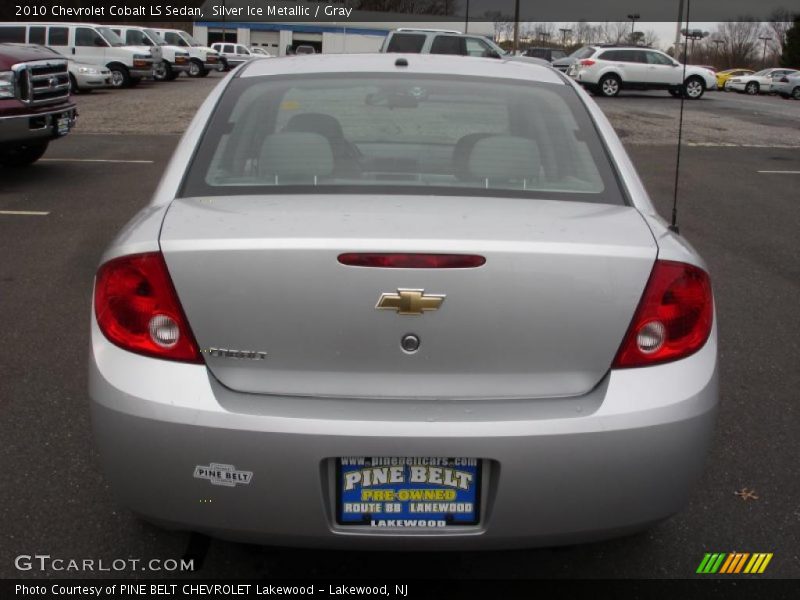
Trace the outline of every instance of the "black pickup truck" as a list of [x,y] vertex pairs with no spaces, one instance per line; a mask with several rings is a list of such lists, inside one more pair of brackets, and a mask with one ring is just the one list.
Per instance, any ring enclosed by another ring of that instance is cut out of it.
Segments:
[[70,82],[67,62],[42,49],[0,43],[0,166],[25,166],[33,163],[43,155],[50,141],[68,134],[75,124],[77,113],[76,108],[70,97]]

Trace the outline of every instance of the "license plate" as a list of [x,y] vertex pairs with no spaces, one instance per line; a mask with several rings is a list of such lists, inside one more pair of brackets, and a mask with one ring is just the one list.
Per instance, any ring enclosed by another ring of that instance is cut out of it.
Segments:
[[68,134],[70,130],[70,119],[69,115],[59,115],[56,120],[55,127],[57,136],[63,136]]
[[390,529],[438,529],[477,524],[480,518],[481,460],[472,458],[414,457],[343,457],[336,460],[337,494],[337,522],[341,525],[356,525]]

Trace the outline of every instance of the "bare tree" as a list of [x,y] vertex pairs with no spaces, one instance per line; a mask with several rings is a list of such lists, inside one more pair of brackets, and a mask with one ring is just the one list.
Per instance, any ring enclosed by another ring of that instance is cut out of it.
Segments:
[[614,44],[618,44],[625,40],[629,34],[630,26],[629,22],[603,22],[597,26],[597,37],[596,41],[603,43]]
[[512,16],[503,14],[499,11],[484,11],[483,18],[494,23],[494,38],[497,43],[511,38],[513,34],[514,24],[514,20]]
[[761,27],[760,23],[748,18],[741,18],[741,20],[733,22],[723,22],[718,24],[714,38],[725,41],[723,59],[725,67],[743,67],[756,63],[756,48]]
[[533,39],[533,43],[550,45],[548,44],[554,41],[555,24],[551,22],[541,22],[533,24],[533,26],[529,31],[529,36]]
[[767,31],[766,35],[772,35],[774,39],[769,45],[772,52],[776,55],[782,54],[786,38],[786,33],[792,26],[794,15],[789,11],[785,9],[776,9],[770,16],[765,28]]
[[594,41],[594,34],[592,25],[585,21],[580,21],[570,25],[572,30],[571,35],[572,45],[575,47],[579,47],[585,45]]
[[642,40],[644,45],[650,47],[656,47],[659,43],[659,37],[657,33],[653,30],[648,30],[643,32],[643,38]]

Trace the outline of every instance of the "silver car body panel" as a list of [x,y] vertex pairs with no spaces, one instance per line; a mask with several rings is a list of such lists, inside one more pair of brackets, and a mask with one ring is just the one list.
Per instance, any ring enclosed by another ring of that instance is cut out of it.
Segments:
[[[246,392],[324,396],[399,397],[546,397],[584,394],[593,388],[608,370],[636,308],[657,255],[652,233],[634,208],[573,202],[448,197],[388,196],[378,200],[368,195],[308,196],[246,197],[181,199],[172,203],[161,230],[161,248],[200,347],[235,348],[268,352],[268,360],[251,362],[207,355],[206,365],[227,387]],[[476,253],[486,258],[486,265],[476,269],[425,270],[363,269],[337,264],[337,255],[349,252],[387,252]],[[438,312],[420,316],[401,316],[373,308],[380,295],[400,288],[419,289],[449,297]],[[410,356],[400,349],[400,338],[411,331],[423,340],[420,351]],[[248,275],[243,277],[240,265],[248,265]]]
[[[487,372],[487,383],[475,377],[472,390],[452,376],[453,386],[409,383],[410,392],[382,394],[375,384],[359,389],[349,381],[320,395],[313,381],[291,381],[287,363],[274,371],[279,387],[259,375],[246,386],[247,374],[218,364],[196,365],[153,359],[128,352],[107,341],[92,317],[89,385],[95,434],[105,472],[121,502],[145,518],[171,528],[194,530],[229,539],[271,544],[372,549],[467,549],[524,547],[588,541],[640,529],[680,511],[701,473],[718,403],[716,323],[705,346],[687,358],[653,367],[615,370],[606,368],[583,366],[580,382],[567,391],[544,373],[508,382]],[[487,255],[487,267],[516,253],[533,266],[539,252],[550,251],[553,265],[542,259],[537,268],[570,265],[570,259],[625,261],[632,276],[618,282],[630,312],[654,258],[687,262],[705,268],[698,254],[658,216],[631,162],[605,116],[581,88],[552,69],[490,59],[469,59],[407,55],[411,68],[430,73],[455,73],[541,80],[571,86],[587,106],[607,149],[631,206],[536,202],[491,198],[483,210],[458,197],[438,198],[426,210],[458,203],[463,214],[482,217],[484,228],[415,221],[403,210],[392,216],[400,237],[385,226],[391,208],[354,220],[371,225],[369,231],[331,217],[313,196],[304,197],[303,229],[279,212],[258,222],[270,205],[289,209],[289,201],[281,198],[176,198],[186,168],[209,118],[230,78],[286,73],[391,71],[400,54],[340,57],[310,56],[273,61],[255,61],[228,75],[207,98],[177,148],[150,205],[128,224],[104,254],[103,261],[123,255],[163,250],[184,307],[202,345],[225,333],[210,321],[212,315],[224,315],[232,294],[219,296],[225,277],[209,282],[219,298],[217,313],[211,299],[194,300],[199,283],[190,275],[202,255],[231,271],[236,263],[225,252],[244,251],[250,261],[266,261],[266,249],[293,254],[299,262],[323,251],[334,266],[337,251],[373,249],[377,240],[385,251],[425,247],[466,250]],[[333,459],[343,456],[462,456],[483,458],[486,472],[480,524],[442,531],[380,530],[335,524]],[[224,488],[193,477],[195,466],[224,463],[254,473],[250,484]],[[390,291],[399,275],[378,274],[362,318],[400,316],[373,310],[378,291]],[[302,275],[288,266],[276,274],[278,286],[304,286]],[[502,225],[490,215],[491,206],[513,209],[518,218]],[[238,336],[247,336],[239,304],[228,322]],[[420,211],[419,198],[396,197],[393,204]],[[481,287],[453,281],[459,292],[483,293]],[[435,323],[445,310],[415,318],[418,323]],[[525,226],[536,222],[539,239],[524,239]],[[326,375],[325,385],[346,379],[343,364],[337,377]],[[347,208],[356,211],[365,199],[347,197]],[[432,279],[421,282],[434,294],[439,286]],[[580,273],[596,283],[601,279],[587,269]],[[452,371],[455,364],[438,364],[437,372]],[[317,288],[325,289],[333,277],[328,273]],[[257,281],[253,290],[267,291],[267,282]],[[314,326],[328,327],[321,316]]]

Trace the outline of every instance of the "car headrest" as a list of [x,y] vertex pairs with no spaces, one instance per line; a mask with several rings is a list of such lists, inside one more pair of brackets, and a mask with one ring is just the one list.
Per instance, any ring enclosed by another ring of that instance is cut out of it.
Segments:
[[294,132],[282,132],[269,135],[264,139],[259,158],[259,174],[265,176],[272,176],[276,178],[276,183],[280,183],[281,178],[294,180],[301,179],[315,180],[319,177],[329,176],[334,171],[334,160],[330,142],[323,136],[316,133]]
[[284,131],[316,133],[322,135],[331,140],[338,140],[344,138],[343,130],[339,121],[334,117],[330,115],[319,113],[303,113],[292,116],[286,125]]
[[538,145],[534,140],[516,136],[496,135],[477,140],[474,145],[468,159],[468,169],[471,176],[477,178],[489,181],[532,181],[538,179],[541,168],[541,159]]
[[462,136],[455,144],[453,152],[453,163],[456,176],[462,180],[474,179],[469,172],[469,158],[473,150],[475,145],[480,140],[495,135],[490,133],[473,133]]

